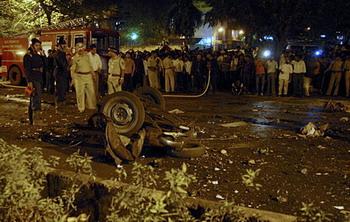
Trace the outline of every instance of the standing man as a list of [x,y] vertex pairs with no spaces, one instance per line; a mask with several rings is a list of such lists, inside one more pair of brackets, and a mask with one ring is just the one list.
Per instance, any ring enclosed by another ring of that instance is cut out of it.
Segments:
[[53,77],[54,69],[54,59],[55,53],[52,49],[48,50],[47,66],[46,77],[46,88],[48,93],[53,94],[54,94],[54,75]]
[[338,96],[338,93],[341,79],[343,70],[343,62],[340,56],[336,56],[336,59],[332,62],[327,70],[330,70],[331,72],[331,78],[329,83],[328,88],[326,95],[329,96],[331,95],[333,88],[334,88],[333,96]]
[[147,61],[147,71],[150,87],[158,89],[160,88],[159,84],[158,73],[157,61],[156,52],[153,51]]
[[93,79],[94,71],[91,60],[82,43],[77,43],[76,48],[77,54],[73,57],[71,69],[70,69],[76,92],[76,97],[77,101],[78,109],[80,113],[84,112],[86,108],[89,109],[96,109],[96,100],[95,87]]
[[201,91],[203,89],[204,85],[204,80],[203,76],[205,71],[205,62],[200,54],[199,54],[195,56],[197,57],[196,58],[193,62],[192,67],[192,73],[194,77],[194,84],[197,90],[197,91]]
[[210,54],[208,57],[208,61],[207,65],[208,69],[208,72],[210,72],[211,79],[210,80],[210,84],[212,91],[213,94],[215,94],[217,89],[217,80],[219,73],[219,65],[216,58],[212,55]]
[[99,97],[100,93],[100,82],[104,81],[103,80],[102,76],[101,78],[102,62],[100,57],[97,53],[97,48],[95,44],[93,44],[90,46],[90,50],[91,50],[88,54],[91,61],[92,66],[93,70],[93,77],[95,93],[97,98]]
[[293,67],[287,59],[280,67],[279,84],[279,88],[278,95],[281,96],[287,96],[288,94],[288,89],[290,78],[290,76],[293,72]]
[[192,91],[194,86],[194,79],[192,73],[192,62],[187,55],[186,57],[185,55],[184,61],[185,83],[185,90],[190,91]]
[[174,92],[175,90],[175,83],[174,66],[173,61],[168,53],[166,56],[163,61],[164,70],[165,74],[165,92]]
[[277,62],[272,58],[269,58],[267,62],[266,61],[267,77],[267,92],[269,95],[276,96],[276,78],[278,66]]
[[108,62],[108,78],[107,82],[108,86],[108,94],[112,94],[116,92],[122,91],[122,85],[124,80],[125,62],[121,57],[117,49],[110,47],[112,48],[109,48],[108,54],[111,58]]
[[133,78],[135,71],[135,63],[133,59],[132,60],[131,55],[128,51],[125,56],[125,67],[124,82],[123,86],[124,90],[131,92],[133,89]]
[[304,74],[305,76],[306,71],[306,67],[305,63],[301,58],[299,55],[297,55],[292,63],[293,67],[293,80],[292,78],[293,84],[293,92],[294,96],[303,96]]
[[184,86],[183,82],[183,77],[184,63],[180,55],[177,55],[175,60],[173,61],[174,65],[175,77],[176,80],[174,81],[176,82],[175,85],[178,90],[182,90]]
[[346,92],[346,97],[350,97],[350,55],[347,55],[347,57],[344,63],[345,78]]
[[66,98],[66,93],[68,89],[69,83],[68,62],[66,54],[66,42],[63,37],[61,37],[58,43],[57,52],[54,58],[54,67],[55,65],[54,75],[56,83],[55,100],[55,107],[58,108],[62,104],[64,105]]
[[259,95],[263,96],[264,92],[265,78],[265,67],[263,61],[261,59],[257,58],[256,62],[255,60],[255,64],[256,82],[256,91],[257,95]]
[[26,55],[24,56],[23,61],[24,66],[27,80],[27,83],[29,88],[33,89],[32,100],[32,109],[35,111],[40,111],[41,109],[41,99],[43,79],[44,64],[41,54],[40,56],[41,47],[41,43],[38,39],[34,38],[31,40],[31,44]]

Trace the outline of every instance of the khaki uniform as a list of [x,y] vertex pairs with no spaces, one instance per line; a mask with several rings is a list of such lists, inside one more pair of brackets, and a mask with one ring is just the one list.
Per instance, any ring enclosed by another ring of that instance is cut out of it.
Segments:
[[331,94],[334,87],[334,90],[333,95],[336,96],[338,95],[339,88],[342,75],[343,67],[343,62],[340,58],[339,60],[335,60],[331,65],[331,73],[332,71],[331,77],[326,95],[328,96],[332,95]]
[[96,109],[96,96],[94,84],[93,79],[93,70],[92,66],[91,61],[87,53],[85,53],[82,55],[76,54],[72,60],[71,72],[76,91],[76,94],[78,109],[80,112],[84,112],[86,108],[89,109]]
[[173,61],[171,58],[167,57],[163,60],[163,64],[165,72],[165,91],[168,92],[174,92],[175,90],[175,77]]
[[90,58],[94,73],[93,74],[93,78],[95,86],[95,92],[98,99],[99,93],[100,77],[100,73],[99,73],[102,69],[102,62],[100,56],[96,53],[94,56],[90,51],[88,54]]
[[346,92],[346,96],[349,97],[350,95],[350,59],[347,59],[344,63],[345,78]]
[[157,59],[158,58],[150,56],[147,62],[148,70],[148,75],[150,86],[150,87],[158,89],[160,88],[159,83],[158,74],[158,70]]
[[120,57],[119,56],[115,58],[111,58],[108,63],[108,78],[107,82],[108,86],[108,94],[112,94],[116,92],[122,91],[122,87],[124,76],[123,78],[125,68],[125,64],[124,60]]

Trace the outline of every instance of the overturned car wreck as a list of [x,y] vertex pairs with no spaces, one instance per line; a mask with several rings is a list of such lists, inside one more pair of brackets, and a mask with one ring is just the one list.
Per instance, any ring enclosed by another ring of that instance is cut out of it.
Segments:
[[84,134],[84,129],[90,133],[86,134],[91,136],[100,135],[103,139],[99,143],[105,147],[106,151],[114,160],[117,165],[124,161],[134,161],[140,156],[145,146],[156,152],[161,149],[171,156],[182,158],[186,158],[199,157],[205,153],[205,147],[196,140],[197,133],[195,132],[194,127],[186,126],[181,119],[174,115],[167,113],[165,107],[165,100],[161,93],[155,89],[147,87],[140,87],[132,93],[124,91],[105,96],[98,105],[98,111],[90,117],[87,126],[77,126],[72,130],[72,134],[79,131],[80,134]]

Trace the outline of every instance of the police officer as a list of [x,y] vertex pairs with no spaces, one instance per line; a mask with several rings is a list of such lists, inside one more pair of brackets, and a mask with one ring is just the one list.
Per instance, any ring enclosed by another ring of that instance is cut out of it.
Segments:
[[28,87],[32,88],[33,89],[32,100],[32,108],[35,112],[41,110],[41,97],[43,81],[44,62],[40,53],[41,49],[41,43],[38,39],[34,38],[31,41],[31,45],[26,55],[24,56],[23,61],[24,66],[27,80]]
[[148,58],[147,63],[148,73],[148,77],[150,85],[150,87],[158,89],[160,88],[159,84],[158,71],[157,57],[156,52],[152,52],[150,57]]
[[86,108],[89,109],[96,109],[96,100],[95,87],[93,79],[94,70],[89,56],[85,50],[85,46],[81,43],[77,43],[76,48],[77,54],[73,57],[71,69],[70,69],[75,88],[76,92],[77,105],[80,113],[84,112]]
[[54,57],[54,64],[55,68],[54,71],[54,75],[56,83],[55,94],[55,105],[57,109],[60,105],[65,103],[66,97],[66,92],[68,91],[69,81],[68,67],[69,67],[66,55],[66,42],[63,37],[61,39],[60,37],[58,44],[57,51]]
[[107,81],[108,87],[108,94],[112,94],[119,91],[122,91],[122,85],[124,81],[125,62],[124,61],[119,54],[117,49],[113,48],[109,48],[108,54],[111,58],[108,62],[108,77]]

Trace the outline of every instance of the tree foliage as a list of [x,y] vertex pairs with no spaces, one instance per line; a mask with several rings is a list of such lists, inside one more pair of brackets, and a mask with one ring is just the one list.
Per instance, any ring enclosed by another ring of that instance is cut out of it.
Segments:
[[229,24],[239,28],[243,28],[248,34],[260,36],[268,34],[273,35],[280,43],[284,43],[289,37],[294,37],[305,30],[307,27],[311,27],[314,34],[318,34],[324,32],[344,31],[349,29],[349,14],[347,10],[350,6],[350,2],[346,0],[260,0],[247,0],[243,1],[237,0],[207,0],[207,2],[213,9],[206,14],[206,21],[213,25],[221,21],[227,21]]
[[195,29],[201,22],[201,13],[193,4],[192,0],[151,0],[147,1],[129,0],[121,0],[118,2],[119,8],[119,17],[121,21],[121,32],[124,37],[124,41],[127,41],[128,35],[132,32],[137,32],[142,38],[138,41],[152,43],[158,43],[165,37],[172,36],[180,36],[193,37]]
[[0,0],[0,8],[2,9],[0,13],[0,29],[1,27],[0,35],[4,35],[22,33],[27,31],[44,27],[64,21],[76,18],[91,18],[91,20],[97,20],[115,16],[117,11],[115,2],[112,0],[105,0],[101,1],[95,0]]

